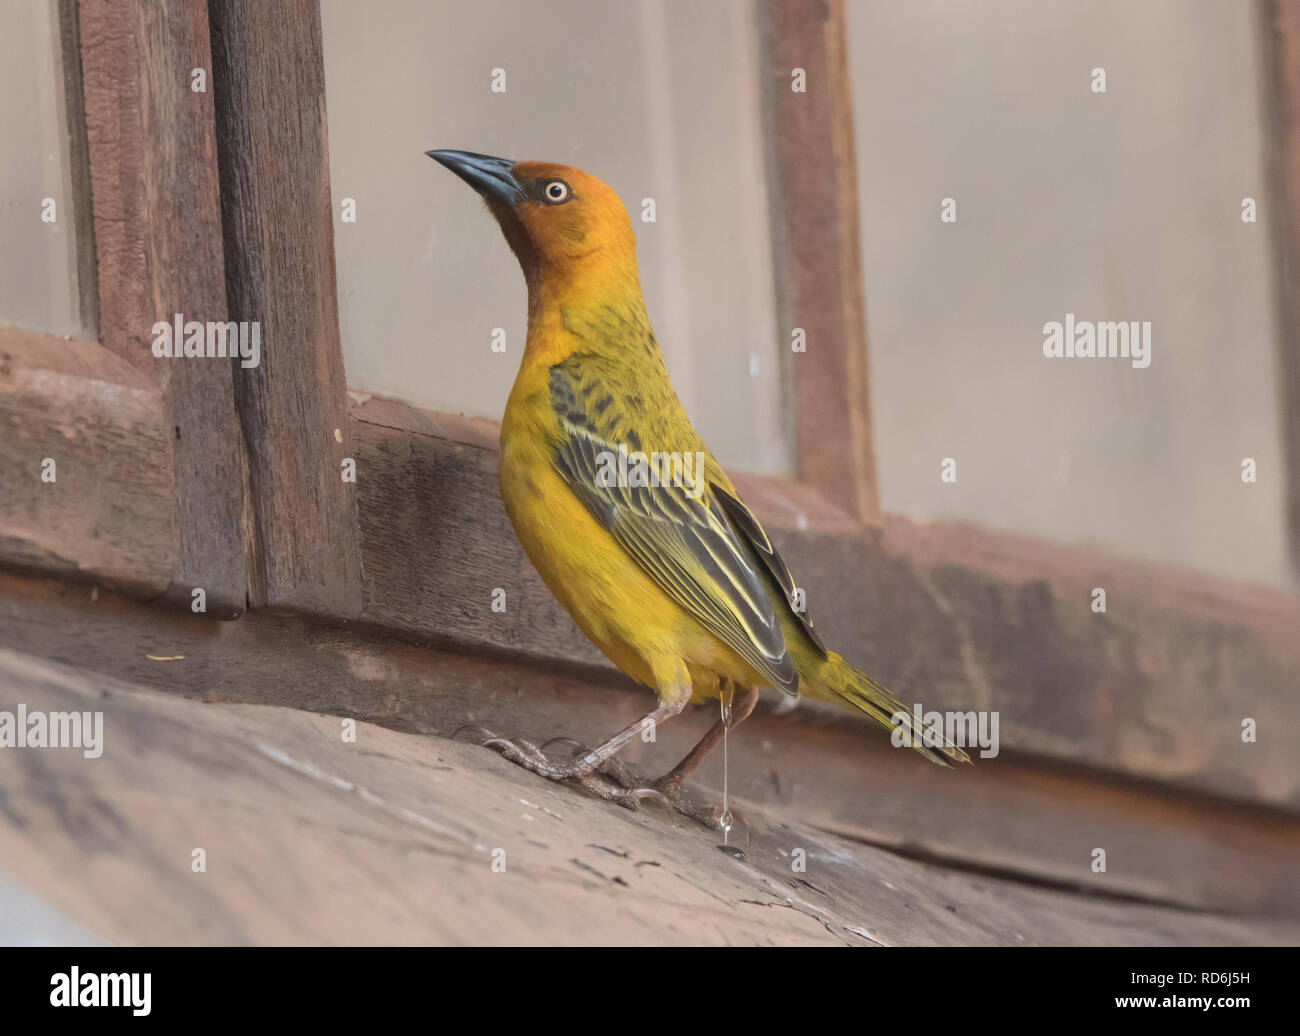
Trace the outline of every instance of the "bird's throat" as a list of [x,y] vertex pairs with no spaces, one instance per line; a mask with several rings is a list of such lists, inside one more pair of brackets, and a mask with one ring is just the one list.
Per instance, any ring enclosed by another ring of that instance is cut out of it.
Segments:
[[573,353],[584,350],[618,354],[632,345],[656,349],[635,265],[627,266],[582,259],[559,264],[548,264],[533,271],[525,270],[529,300],[526,362],[558,363]]

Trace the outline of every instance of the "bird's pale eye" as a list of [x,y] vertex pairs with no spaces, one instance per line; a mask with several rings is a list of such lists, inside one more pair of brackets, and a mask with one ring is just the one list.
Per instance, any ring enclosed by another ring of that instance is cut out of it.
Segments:
[[557,179],[547,182],[543,190],[543,196],[548,204],[561,204],[570,199],[571,193],[569,186],[562,180]]

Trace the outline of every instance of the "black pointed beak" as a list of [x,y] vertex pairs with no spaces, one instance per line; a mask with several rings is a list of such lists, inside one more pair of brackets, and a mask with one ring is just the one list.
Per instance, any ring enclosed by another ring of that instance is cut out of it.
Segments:
[[430,150],[425,154],[453,172],[485,198],[493,198],[512,206],[524,196],[522,186],[513,174],[514,162],[510,160],[466,151],[450,150]]

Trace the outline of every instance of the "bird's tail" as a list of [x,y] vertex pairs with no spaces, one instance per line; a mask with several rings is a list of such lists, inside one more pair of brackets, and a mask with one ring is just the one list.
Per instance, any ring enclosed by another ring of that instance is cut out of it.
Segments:
[[942,735],[927,738],[924,730],[916,723],[911,709],[905,706],[884,687],[850,665],[836,653],[828,652],[827,656],[806,667],[800,666],[800,692],[816,699],[859,709],[890,730],[899,732],[895,742],[911,746],[932,762],[947,767],[952,762],[970,762],[966,753]]

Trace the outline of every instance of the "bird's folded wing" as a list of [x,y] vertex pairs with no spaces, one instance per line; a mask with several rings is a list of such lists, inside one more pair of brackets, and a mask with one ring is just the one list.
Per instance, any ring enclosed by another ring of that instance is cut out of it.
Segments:
[[815,628],[806,606],[801,600],[796,607],[796,597],[798,593],[792,574],[755,516],[739,497],[723,473],[721,481],[727,481],[727,485],[720,485],[718,481],[710,481],[711,488],[738,533],[746,538],[781,590],[787,603],[786,611],[798,621],[807,637],[823,658],[829,654]]
[[[691,485],[626,485],[638,479],[610,478],[616,470],[621,446],[630,453],[643,450],[642,438],[622,425],[629,409],[611,398],[618,392],[605,382],[588,382],[574,365],[568,362],[551,368],[550,389],[560,435],[554,454],[555,468],[590,513],[610,532],[616,541],[663,590],[779,689],[794,694],[799,681],[765,584],[765,576],[752,549],[737,534],[699,470]],[[695,443],[644,443],[646,452],[681,452]]]

